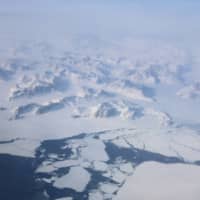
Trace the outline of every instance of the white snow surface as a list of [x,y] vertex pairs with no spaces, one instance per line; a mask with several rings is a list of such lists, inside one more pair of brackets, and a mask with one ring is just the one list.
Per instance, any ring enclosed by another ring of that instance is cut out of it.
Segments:
[[138,167],[133,175],[127,179],[127,181],[121,189],[118,194],[114,199],[117,200],[125,199],[127,200],[138,199],[161,200],[159,199],[166,200],[170,199],[173,200],[186,200],[190,199],[194,200],[198,200],[200,195],[199,187],[200,183],[200,167],[196,166],[177,164],[167,165],[154,162],[147,162]]
[[57,178],[55,182],[54,181],[54,186],[58,188],[70,188],[75,190],[76,191],[80,192],[84,191],[85,188],[90,180],[90,175],[84,168],[80,167],[71,167],[69,173],[61,177]]

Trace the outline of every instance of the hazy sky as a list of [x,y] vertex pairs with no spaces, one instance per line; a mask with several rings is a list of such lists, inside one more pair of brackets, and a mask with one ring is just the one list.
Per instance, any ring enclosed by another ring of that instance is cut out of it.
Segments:
[[166,39],[173,41],[178,41],[186,43],[192,43],[196,44],[199,40],[200,30],[200,16],[199,12],[200,6],[200,2],[196,0],[170,0],[166,1],[160,0],[124,0],[91,1],[69,0],[0,0],[0,22],[1,26],[0,33],[0,40],[25,38],[30,39],[64,37],[69,34],[75,35],[82,34],[87,34],[96,35],[104,37],[126,37],[126,36],[147,38]]

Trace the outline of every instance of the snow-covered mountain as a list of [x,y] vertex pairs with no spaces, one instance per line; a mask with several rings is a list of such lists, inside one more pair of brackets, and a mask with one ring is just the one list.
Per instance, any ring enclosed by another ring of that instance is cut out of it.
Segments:
[[[34,187],[34,200],[41,199],[49,200],[74,199],[114,199],[121,195],[130,177],[134,177],[135,171],[148,162],[162,163],[165,165],[198,167],[200,163],[200,150],[199,117],[193,121],[190,116],[199,116],[198,107],[190,105],[198,103],[198,82],[192,82],[188,77],[188,73],[192,73],[192,64],[189,56],[184,50],[163,43],[155,48],[147,46],[134,46],[134,41],[130,51],[130,40],[126,48],[126,41],[112,43],[104,41],[107,45],[97,47],[98,39],[93,46],[90,41],[82,46],[75,40],[74,47],[67,47],[59,49],[52,44],[27,42],[18,46],[0,59],[0,89],[2,93],[0,97],[0,120],[1,124],[0,147],[0,162],[4,163],[6,158],[11,163],[19,160],[16,174],[22,174],[21,169],[30,171],[22,181],[24,185],[29,185],[31,180]],[[191,108],[187,115],[182,114],[186,108]],[[8,169],[4,169],[4,173],[8,173]],[[19,194],[24,194],[22,189]],[[20,163],[24,163],[24,169]]]
[[200,97],[200,82],[194,82],[192,85],[186,86],[181,89],[177,92],[178,93],[176,94],[182,98],[187,99],[192,98],[190,99],[195,99]]

